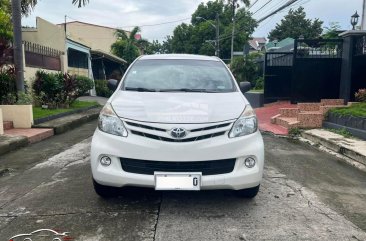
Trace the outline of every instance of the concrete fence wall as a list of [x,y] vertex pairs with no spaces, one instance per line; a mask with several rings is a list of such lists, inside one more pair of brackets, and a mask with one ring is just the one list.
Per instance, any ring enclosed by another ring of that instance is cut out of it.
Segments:
[[0,105],[0,109],[2,110],[2,115],[3,121],[0,122],[2,123],[4,121],[12,121],[13,123],[14,128],[31,128],[33,123],[33,112],[32,105]]

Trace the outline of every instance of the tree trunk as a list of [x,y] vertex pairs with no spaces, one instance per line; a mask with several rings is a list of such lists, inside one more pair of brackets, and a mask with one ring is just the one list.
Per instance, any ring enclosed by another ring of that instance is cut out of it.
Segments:
[[22,38],[21,11],[21,0],[12,0],[12,12],[13,30],[14,40],[13,44],[14,54],[14,62],[16,73],[16,78],[17,90],[23,92],[24,92],[24,63],[22,43]]

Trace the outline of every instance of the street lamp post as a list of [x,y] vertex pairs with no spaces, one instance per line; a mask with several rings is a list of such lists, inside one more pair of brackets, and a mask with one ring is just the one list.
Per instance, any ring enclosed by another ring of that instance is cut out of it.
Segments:
[[357,10],[356,13],[351,16],[351,24],[353,28],[351,29],[354,30],[355,30],[355,26],[358,24],[359,18],[360,17],[358,13],[357,14]]
[[211,22],[211,20],[209,20],[203,17],[197,16],[196,19],[198,20],[202,19],[208,22],[209,22],[210,25],[214,28],[215,28],[216,32],[215,49],[216,49],[215,51],[215,55],[218,57],[220,57],[220,53],[219,36],[220,32],[219,31],[219,14],[216,14],[216,25]]

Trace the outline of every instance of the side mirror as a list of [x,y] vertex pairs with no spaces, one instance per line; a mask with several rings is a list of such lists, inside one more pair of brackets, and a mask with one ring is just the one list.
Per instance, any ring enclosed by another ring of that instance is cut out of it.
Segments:
[[118,84],[118,81],[114,79],[109,79],[107,85],[110,90],[114,92],[117,88]]
[[241,92],[244,93],[248,92],[251,88],[251,86],[250,82],[244,81],[245,82],[240,82],[239,85]]

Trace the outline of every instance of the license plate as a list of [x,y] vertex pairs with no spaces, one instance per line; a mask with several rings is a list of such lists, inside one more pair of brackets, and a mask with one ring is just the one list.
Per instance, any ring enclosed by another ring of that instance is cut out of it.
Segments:
[[155,179],[155,190],[191,190],[196,191],[200,190],[201,184],[201,177],[202,173],[172,173],[156,172],[154,173]]

